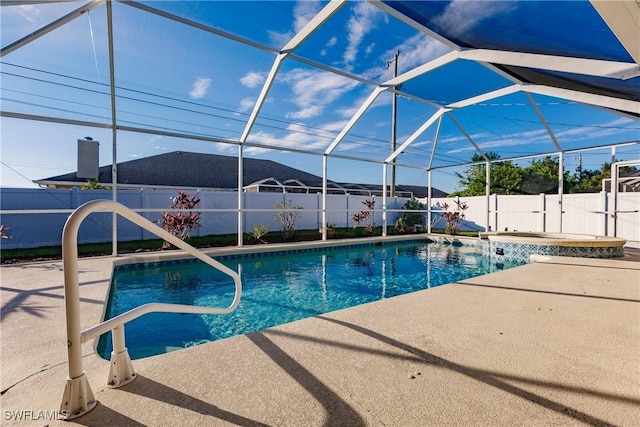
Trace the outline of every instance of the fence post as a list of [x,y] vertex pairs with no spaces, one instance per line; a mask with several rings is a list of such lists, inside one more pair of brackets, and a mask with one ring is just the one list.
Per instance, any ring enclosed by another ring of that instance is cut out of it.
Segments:
[[495,193],[493,194],[492,195],[493,207],[492,207],[494,215],[493,214],[494,224],[494,230],[499,232],[498,227],[498,197],[496,193]]
[[[201,203],[202,202],[200,189],[199,188],[196,190],[196,194]],[[201,235],[201,228],[198,228],[197,231],[197,237],[200,237]],[[202,206],[202,203],[199,205]],[[199,216],[200,218],[200,215]]]
[[319,224],[319,229],[323,231],[326,224],[322,222],[322,211],[321,213],[322,207],[321,208],[322,202],[322,193],[318,192],[316,194],[316,212],[317,224]]
[[611,230],[611,217],[609,214],[609,194],[604,190],[600,192],[601,197],[600,198],[600,204],[602,212],[604,217],[603,221],[604,227],[604,231],[603,236],[609,236],[609,230]]
[[73,209],[77,208],[79,205],[78,199],[79,200],[78,188],[79,187],[75,186],[71,188],[71,194],[70,192],[71,200],[71,208]]
[[539,201],[540,219],[539,227],[542,233],[546,231],[546,194],[544,193],[540,193],[539,196],[540,197]]
[[[147,209],[148,205],[147,200],[146,188],[142,187],[139,192],[140,198],[140,206],[142,210]],[[145,232],[144,228],[140,227],[141,239],[141,240],[145,240]],[[146,218],[149,219],[148,213],[146,212],[142,212],[141,215]]]
[[350,223],[350,217],[349,213],[350,205],[350,194],[347,194],[346,197],[346,227],[349,227]]

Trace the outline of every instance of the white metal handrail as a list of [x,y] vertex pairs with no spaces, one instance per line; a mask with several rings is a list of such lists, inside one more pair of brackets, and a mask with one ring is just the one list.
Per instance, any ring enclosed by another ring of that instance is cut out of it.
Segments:
[[[107,382],[107,387],[116,388],[132,381],[137,377],[125,344],[124,324],[140,316],[153,312],[168,312],[210,314],[229,314],[239,305],[242,292],[242,284],[239,274],[216,260],[204,254],[193,247],[122,204],[109,200],[94,200],[81,205],[70,215],[65,224],[62,239],[65,301],[69,372],[61,404],[60,411],[66,419],[76,418],[90,411],[97,403],[83,369],[82,352],[82,343],[111,330],[113,342],[109,375]],[[114,212],[190,254],[231,277],[235,285],[235,292],[233,300],[227,308],[158,303],[145,304],[81,332],[79,290],[77,237],[80,224],[89,214],[99,211]]]

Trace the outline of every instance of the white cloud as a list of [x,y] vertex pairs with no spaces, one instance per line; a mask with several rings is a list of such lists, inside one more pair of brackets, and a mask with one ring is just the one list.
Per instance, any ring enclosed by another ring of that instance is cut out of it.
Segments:
[[325,48],[322,49],[320,53],[321,56],[326,56],[328,52],[328,49],[335,46],[337,43],[337,38],[338,37],[334,36],[332,37],[331,37],[327,43],[326,42]]
[[[282,148],[302,148],[308,150],[322,151],[328,147],[335,137],[336,133],[344,127],[346,123],[345,121],[327,122],[320,126],[320,130],[315,128],[311,131],[302,124],[294,123],[287,126],[288,133],[283,136],[278,136],[264,131],[252,133],[248,138],[248,142],[257,143]],[[247,152],[254,154],[256,153],[268,151],[268,148],[256,147],[246,147]]]
[[637,124],[638,122],[627,117],[619,117],[611,121],[600,126],[614,127],[617,126],[629,126],[636,125],[636,130],[637,128]]
[[298,32],[321,10],[322,6],[319,1],[303,0],[299,0],[294,8],[293,17],[292,30],[284,32],[268,31],[269,37],[273,45],[279,48],[284,47],[291,39]]
[[237,145],[225,143],[215,143],[215,146],[219,152],[224,153],[228,153],[232,155],[237,155],[238,151],[238,149]]
[[365,48],[365,52],[366,56],[370,55],[374,48],[376,44],[374,41],[373,43],[371,43]]
[[588,140],[597,138],[608,137],[627,133],[632,131],[638,134],[638,128],[625,128],[620,125],[631,124],[632,120],[625,118],[620,118],[607,123],[596,125],[599,127],[585,126],[580,126],[566,130],[555,132],[556,136],[560,142],[567,141],[576,142],[574,141]]
[[[560,143],[560,145],[581,141],[623,134],[632,131],[637,131],[637,128],[626,128],[626,125],[630,125],[636,123],[632,120],[627,118],[617,118],[605,123],[597,124],[595,126],[583,126],[577,125],[569,129],[563,130],[555,130],[554,134]],[[528,131],[501,135],[482,133],[472,135],[473,139],[484,152],[491,151],[503,147],[509,147],[532,144],[549,144],[550,150],[554,149],[553,142],[546,129],[542,128]],[[469,145],[446,151],[449,154],[453,154],[472,151],[475,151],[475,147],[469,143]],[[463,136],[446,138],[440,141],[440,146],[447,144],[467,139]],[[552,124],[552,128],[557,127]]]
[[473,27],[479,22],[485,18],[510,11],[517,7],[516,2],[506,1],[478,1],[472,2],[464,0],[454,0],[449,3],[444,13],[435,20],[438,25],[443,28],[447,28],[450,32],[457,34],[462,33]]
[[[635,130],[631,128],[624,128],[624,126],[635,122],[627,118],[616,118],[611,121],[593,126],[577,126],[564,130],[555,130],[554,134],[560,143],[560,145],[581,141],[623,134]],[[487,151],[500,147],[515,146],[536,143],[550,144],[551,148],[553,143],[551,138],[545,129],[534,130],[510,134],[507,135],[493,136],[491,141],[479,143],[480,148]],[[473,147],[466,149],[460,149],[451,151],[451,153],[471,150]],[[473,137],[477,141],[489,135],[484,134],[480,136]]]
[[343,55],[344,64],[349,68],[354,62],[358,54],[359,48],[367,33],[374,29],[376,24],[377,18],[382,15],[382,11],[366,2],[356,3],[353,9],[353,14],[347,25],[348,34],[347,37],[348,45]]
[[196,99],[203,98],[206,94],[209,88],[211,83],[211,79],[203,77],[198,77],[194,83],[192,89],[189,93],[190,97]]
[[[485,152],[498,148],[532,144],[533,143],[546,143],[553,144],[552,140],[545,129],[534,130],[503,135],[495,135],[484,133],[482,134],[472,135],[472,137],[479,147]],[[476,150],[474,146],[470,142],[468,146],[446,151],[448,154],[452,154]],[[490,138],[490,141],[481,142],[480,140],[486,138]],[[462,137],[459,139],[467,139]]]
[[[445,144],[449,144],[458,142],[463,140],[468,141],[468,140],[465,136],[459,135],[461,136],[452,136],[444,138],[439,138],[439,143],[440,145]],[[474,135],[473,137],[474,139],[481,138],[489,134],[484,133],[486,134],[482,134]]]
[[276,48],[281,48],[285,46],[288,41],[292,38],[294,34],[293,31],[286,32],[282,33],[274,31],[268,31],[269,38],[272,45],[278,47]]
[[6,13],[14,13],[18,15],[30,23],[37,23],[41,21],[42,12],[37,6],[33,5],[19,5],[19,6],[3,8],[3,15],[6,8]]
[[317,1],[303,0],[298,2],[294,10],[294,22],[293,26],[296,33],[300,31],[322,8],[321,2]]
[[[393,49],[388,50],[382,55],[382,59],[387,61],[393,59],[396,51],[400,52],[398,63],[398,73],[400,74],[441,56],[452,50],[438,41],[420,33],[407,39],[400,45]],[[390,79],[393,75],[393,70],[392,66],[380,65],[380,66],[372,68],[365,74],[369,77],[376,80],[383,81]],[[384,65],[384,60],[379,62]]]
[[316,117],[324,112],[324,108],[340,97],[345,93],[357,86],[357,82],[335,74],[321,71],[301,69],[295,69],[282,75],[282,82],[290,84],[294,95],[293,102],[300,108],[298,111],[287,114],[287,118],[309,118]]
[[[436,23],[455,32],[466,30],[473,27],[484,18],[507,12],[517,6],[513,1],[493,2],[481,1],[473,2],[457,0],[453,0],[442,15],[436,19]],[[385,52],[382,56],[382,62],[392,59],[396,51],[400,51],[400,57],[398,61],[398,70],[400,74],[441,56],[452,50],[442,43],[424,34],[420,33],[405,40],[398,46]],[[386,80],[392,77],[392,68],[382,65],[369,69],[366,75],[376,80]]]
[[323,113],[324,108],[319,105],[312,105],[297,111],[293,113],[288,113],[285,118],[292,119],[306,119],[316,117]]
[[253,72],[253,71],[248,73],[240,79],[240,83],[246,87],[251,88],[255,88],[263,84],[265,80],[265,73]]
[[244,112],[253,109],[254,106],[256,102],[257,101],[253,98],[245,98],[240,101],[240,112]]

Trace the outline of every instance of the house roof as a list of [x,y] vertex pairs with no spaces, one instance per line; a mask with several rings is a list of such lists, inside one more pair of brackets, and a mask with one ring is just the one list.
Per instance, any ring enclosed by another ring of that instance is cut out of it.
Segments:
[[[118,163],[117,175],[119,184],[147,185],[149,186],[194,187],[225,189],[237,189],[238,159],[232,156],[196,153],[181,151],[172,152]],[[245,158],[243,165],[243,178],[245,183],[251,183],[269,177],[274,177],[279,180],[283,180],[294,177],[303,180],[320,180],[318,176],[269,160]],[[46,184],[60,182],[74,182],[83,183],[88,180],[84,178],[78,178],[76,172],[66,174],[35,181],[39,184]],[[111,165],[100,167],[98,181],[102,184],[112,184]]]
[[[146,186],[206,188],[225,190],[237,190],[238,158],[231,156],[175,151],[154,156],[118,163],[117,175],[119,184]],[[322,187],[322,177],[269,160],[244,158],[243,162],[243,179],[246,186],[273,178],[281,182],[296,180],[308,187]],[[34,181],[41,185],[59,185],[73,183],[87,183],[87,178],[78,178],[75,172]],[[427,197],[427,187],[398,185],[396,188],[400,191],[412,192],[416,197]],[[111,165],[100,167],[98,181],[105,186],[112,183]],[[443,197],[447,194],[434,188],[432,192],[433,197]],[[357,184],[370,189],[380,188],[380,186],[365,184]],[[353,184],[337,184],[343,186],[353,186]]]

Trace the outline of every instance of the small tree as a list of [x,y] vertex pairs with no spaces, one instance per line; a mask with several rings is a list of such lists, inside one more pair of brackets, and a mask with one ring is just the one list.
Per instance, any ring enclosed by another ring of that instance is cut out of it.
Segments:
[[464,211],[468,208],[467,202],[462,202],[457,198],[454,202],[456,206],[454,211],[450,211],[448,210],[450,206],[445,202],[442,207],[445,211],[442,215],[446,222],[445,234],[453,235],[458,234],[460,226],[460,221],[464,219],[465,217]]
[[296,222],[300,214],[301,206],[294,206],[291,200],[283,201],[276,205],[277,213],[273,217],[276,222],[280,227],[284,242],[293,236]]
[[364,227],[366,232],[371,235],[375,232],[375,224],[373,221],[373,212],[375,204],[375,200],[370,200],[368,199],[362,202],[366,207],[365,209],[358,212],[352,215],[351,219],[355,223],[354,228],[364,223]]
[[416,212],[424,209],[424,205],[414,196],[407,200],[402,208],[408,212],[403,213],[403,217],[405,221],[406,226],[411,227],[417,224],[422,225],[422,221],[423,217],[421,212]]
[[99,179],[93,179],[88,181],[85,184],[79,188],[82,190],[99,190],[108,189],[108,187],[102,185],[98,180]]
[[[192,212],[193,209],[196,209],[201,199],[197,195],[191,196],[187,193],[178,190],[178,195],[171,198],[172,202],[170,209],[177,210],[185,210],[180,212],[163,212],[161,217],[158,223],[163,229],[183,240],[187,240],[190,236],[192,230],[201,228],[199,212]],[[170,248],[171,244],[165,241],[162,246],[163,249]]]

